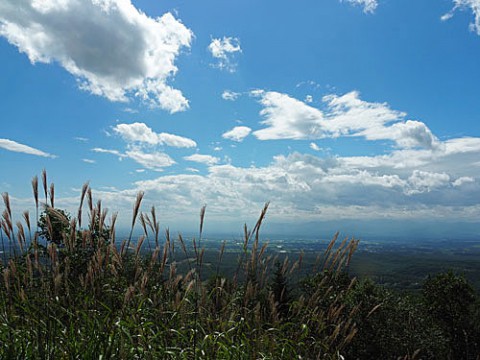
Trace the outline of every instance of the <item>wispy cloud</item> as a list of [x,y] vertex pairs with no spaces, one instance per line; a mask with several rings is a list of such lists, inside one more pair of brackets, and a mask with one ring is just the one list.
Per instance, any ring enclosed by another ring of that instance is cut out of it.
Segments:
[[248,136],[251,132],[251,128],[244,126],[237,126],[221,135],[223,138],[238,142],[240,142],[244,140],[244,138]]
[[111,154],[117,156],[121,160],[125,158],[129,158],[133,160],[144,167],[151,170],[158,171],[163,171],[164,168],[175,164],[175,162],[168,154],[158,151],[148,152],[144,152],[141,148],[133,146],[128,149],[125,153],[116,150],[100,148],[93,148],[92,151],[99,153]]
[[350,4],[363,7],[364,14],[365,13],[373,13],[376,9],[378,5],[378,4],[377,0],[341,0],[341,1],[350,3]]
[[204,164],[211,166],[216,164],[221,160],[217,157],[211,156],[212,155],[196,154],[192,154],[194,155],[186,156],[184,158],[185,160]]
[[123,109],[123,113],[124,112],[132,114],[136,114],[140,112],[136,109],[130,108],[131,107],[127,107]]
[[225,90],[222,94],[222,98],[225,100],[230,101],[235,101],[241,94],[237,92],[234,92],[229,90]]
[[441,17],[441,20],[446,21],[453,17],[456,10],[463,10],[467,9],[471,10],[474,16],[474,21],[470,25],[470,30],[476,32],[480,36],[480,0],[453,0],[454,6],[452,10]]
[[171,157],[164,153],[156,151],[151,153],[144,152],[140,149],[133,149],[125,151],[127,156],[146,168],[151,170],[158,171],[163,171],[164,168],[175,164],[175,161]]
[[17,142],[12,140],[6,139],[0,139],[0,148],[2,148],[9,151],[21,153],[38,156],[43,157],[51,158],[55,158],[56,156],[26,145]]
[[155,19],[138,10],[129,0],[87,1],[66,0],[58,1],[30,1],[4,0],[0,9],[0,34],[29,57],[31,62],[58,63],[70,73],[77,78],[80,88],[113,101],[125,102],[134,97],[138,97],[151,106],[160,107],[172,113],[188,109],[188,101],[179,90],[172,88],[167,81],[178,71],[175,61],[182,48],[191,46],[192,32],[169,12]]
[[208,48],[208,49],[213,57],[216,59],[216,63],[212,65],[216,67],[233,73],[236,69],[237,64],[235,60],[235,55],[242,52],[239,39],[235,37],[224,37],[222,38],[213,38]]
[[93,164],[97,162],[96,161],[92,159],[89,159],[85,158],[83,159],[82,160],[82,161],[89,164]]
[[113,155],[120,157],[118,158],[122,158],[126,157],[126,155],[121,153],[120,151],[111,149],[106,149],[97,147],[92,149],[93,152],[110,154]]
[[113,132],[118,135],[126,142],[125,151],[123,152],[116,150],[97,148],[92,149],[92,151],[111,154],[117,156],[121,159],[128,158],[133,160],[147,169],[159,171],[176,163],[170,156],[157,146],[166,146],[180,148],[190,148],[198,146],[194,140],[184,137],[167,133],[157,133],[145,124],[139,122],[130,124],[118,124],[113,128]]
[[88,142],[89,140],[88,138],[82,137],[74,137],[74,141],[75,140],[79,142]]

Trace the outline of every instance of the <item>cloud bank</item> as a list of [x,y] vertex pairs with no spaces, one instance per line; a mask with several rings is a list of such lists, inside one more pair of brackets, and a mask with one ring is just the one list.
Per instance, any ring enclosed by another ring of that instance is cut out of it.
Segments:
[[[252,217],[252,209],[259,209],[265,201],[272,201],[269,216],[275,221],[287,222],[350,219],[370,220],[375,219],[413,219],[446,220],[456,218],[475,222],[480,214],[480,207],[475,200],[480,196],[480,166],[476,165],[480,151],[480,139],[463,138],[449,141],[441,154],[435,154],[430,150],[397,150],[390,154],[367,157],[320,157],[296,152],[286,155],[276,156],[270,164],[260,167],[239,167],[232,165],[217,165],[212,160],[206,175],[194,174],[184,174],[161,176],[155,179],[136,182],[133,188],[106,194],[107,198],[129,197],[138,190],[146,191],[147,198],[170,213],[196,218],[200,206],[207,203],[209,215],[216,220]],[[208,156],[196,155],[197,160],[208,164]]]

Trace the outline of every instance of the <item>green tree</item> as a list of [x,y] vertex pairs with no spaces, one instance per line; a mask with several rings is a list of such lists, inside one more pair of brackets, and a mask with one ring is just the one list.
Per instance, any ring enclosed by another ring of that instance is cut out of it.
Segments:
[[278,313],[282,319],[286,319],[288,316],[290,305],[292,299],[291,297],[287,278],[285,274],[285,270],[282,265],[278,260],[275,264],[275,273],[274,271],[271,287],[276,305],[276,309]]
[[449,340],[450,350],[449,358],[454,359],[465,359],[477,354],[479,350],[478,335],[475,330],[475,325],[472,321],[475,313],[475,307],[476,295],[472,286],[464,277],[450,271],[432,277],[428,277],[423,286],[423,296],[425,304],[433,318],[438,322]]
[[357,308],[353,319],[357,325],[358,332],[349,347],[347,353],[347,359],[394,359],[411,357],[415,354],[422,359],[444,359],[446,351],[445,338],[437,325],[432,322],[417,296],[397,292],[375,284],[372,280],[366,279],[357,283],[348,293],[345,302],[349,309]]
[[40,216],[38,223],[39,231],[39,235],[45,238],[49,241],[54,243],[58,245],[63,244],[66,236],[69,236],[70,230],[70,214],[64,210],[55,208],[47,207],[43,213]]

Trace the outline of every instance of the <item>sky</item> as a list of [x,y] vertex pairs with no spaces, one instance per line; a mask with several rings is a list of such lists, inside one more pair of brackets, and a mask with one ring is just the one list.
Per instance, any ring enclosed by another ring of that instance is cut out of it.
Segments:
[[205,205],[209,231],[240,231],[244,222],[254,222],[265,202],[271,201],[267,219],[270,232],[313,233],[336,229],[372,235],[441,236],[480,233],[480,65],[480,0],[391,1],[381,0],[313,0],[291,1],[212,0],[196,1],[172,0],[0,0],[0,165],[0,191],[9,193],[17,214],[33,205],[30,180],[45,168],[56,187],[57,206],[72,212],[78,207],[81,186],[88,180],[96,198],[101,199],[111,212],[118,211],[120,224],[128,225],[136,193],[144,190],[143,210],[156,206],[162,226],[189,231],[197,227],[200,208]]

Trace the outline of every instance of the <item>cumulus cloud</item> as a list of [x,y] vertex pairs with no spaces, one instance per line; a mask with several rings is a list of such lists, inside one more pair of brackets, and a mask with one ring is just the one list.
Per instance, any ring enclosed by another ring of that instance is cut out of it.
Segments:
[[445,173],[435,173],[418,170],[414,170],[412,174],[408,179],[408,182],[412,187],[405,190],[407,194],[415,194],[425,192],[429,192],[436,188],[440,188],[445,186],[450,183],[450,176]]
[[336,95],[328,95],[323,98],[324,109],[319,109],[282,93],[257,90],[251,94],[260,98],[260,102],[263,107],[259,114],[263,117],[262,124],[267,126],[252,133],[260,140],[290,139],[301,140],[312,140],[325,138],[348,137],[363,137],[368,140],[391,140],[399,147],[404,148],[434,148],[439,146],[439,141],[423,122],[405,119],[406,114],[392,109],[385,103],[368,102],[360,99],[360,95],[356,90],[340,96]]
[[363,7],[364,14],[365,13],[373,13],[376,9],[378,5],[378,4],[377,0],[340,0],[350,3],[350,4]]
[[312,150],[316,151],[320,151],[321,149],[316,143],[312,142],[311,141],[310,145],[309,145]]
[[240,40],[235,37],[224,37],[222,38],[213,38],[208,48],[208,49],[217,62],[213,66],[217,67],[217,68],[231,72],[235,71],[237,65],[235,59],[236,54],[243,52],[240,45]]
[[453,17],[456,10],[463,10],[467,9],[471,10],[474,16],[474,21],[470,25],[470,30],[476,32],[480,36],[480,0],[453,0],[454,6],[452,10],[441,17],[442,20],[444,21],[448,20]]
[[56,156],[26,145],[7,139],[0,139],[0,148],[2,148],[9,151],[21,153],[38,156],[43,157],[51,158],[55,158]]
[[221,160],[217,157],[211,156],[212,155],[196,154],[192,154],[194,155],[186,156],[184,158],[185,160],[204,164],[211,166],[216,164]]
[[177,72],[175,61],[182,48],[189,48],[193,33],[169,12],[154,20],[133,6],[130,0],[4,0],[0,6],[0,35],[28,56],[32,63],[58,63],[77,79],[80,88],[113,101],[126,102],[133,97],[137,97],[154,107],[160,107],[172,113],[188,109],[188,101],[179,90],[171,87],[168,82]]
[[396,123],[391,126],[383,127],[374,127],[366,129],[358,134],[365,136],[366,139],[371,140],[380,140],[387,139],[395,141],[397,145],[403,148],[413,148],[417,147],[430,148],[434,148],[440,146],[438,140],[424,123],[418,121],[408,120],[405,122]]
[[251,128],[244,126],[237,126],[221,135],[223,138],[238,142],[240,142],[244,140],[244,138],[248,136],[251,132]]
[[173,147],[184,148],[196,147],[197,145],[194,140],[184,137],[167,133],[156,133],[144,123],[135,122],[131,124],[118,124],[113,128],[114,132],[120,135],[126,142],[136,142],[151,145],[165,145]]

